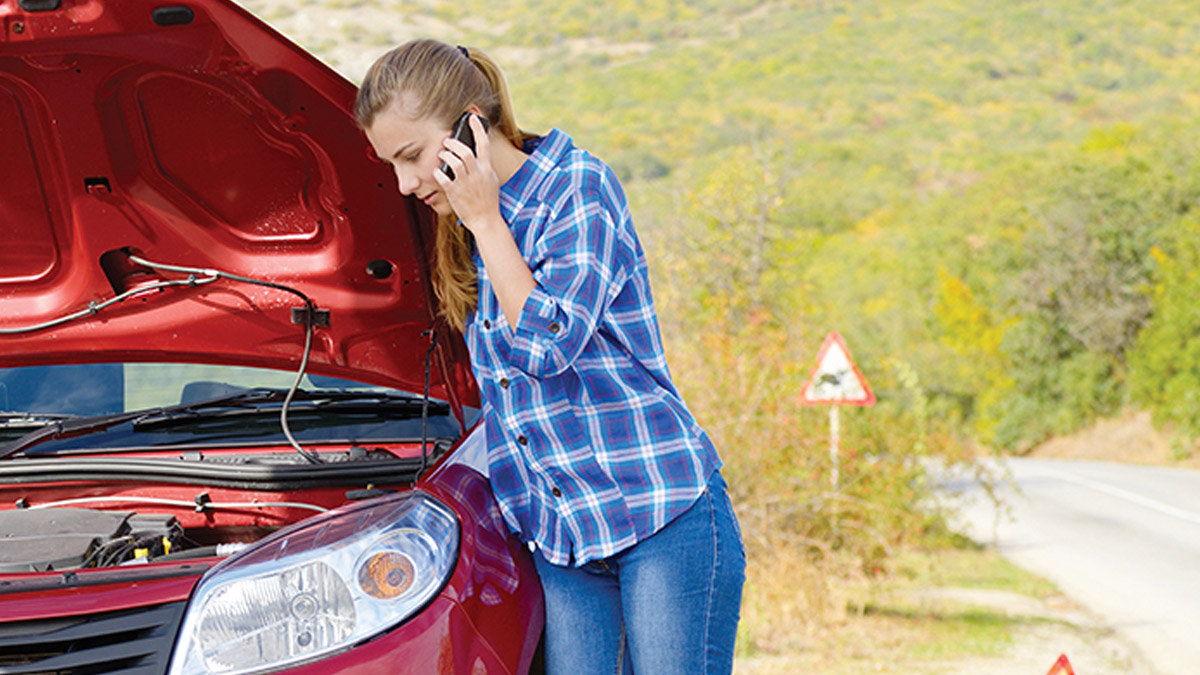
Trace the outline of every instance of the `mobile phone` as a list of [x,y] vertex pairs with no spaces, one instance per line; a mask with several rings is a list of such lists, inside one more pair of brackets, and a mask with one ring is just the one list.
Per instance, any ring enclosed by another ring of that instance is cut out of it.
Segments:
[[[473,131],[469,123],[472,113],[468,111],[463,113],[457,120],[454,126],[452,137],[468,146],[474,154],[476,149]],[[455,180],[455,175],[452,169],[443,161],[440,168],[451,180]],[[479,117],[485,133],[489,127],[488,121],[484,117]]]

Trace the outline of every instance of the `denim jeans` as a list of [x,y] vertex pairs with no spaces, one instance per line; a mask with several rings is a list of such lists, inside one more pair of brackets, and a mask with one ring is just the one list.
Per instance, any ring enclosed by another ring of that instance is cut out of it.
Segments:
[[691,507],[654,535],[615,555],[577,568],[552,565],[537,552],[534,557],[544,592],[546,608],[545,662],[548,675],[587,673],[622,674],[634,673],[695,675],[731,672],[742,589],[745,577],[745,555],[741,537],[722,476],[718,470],[711,475],[708,486]]

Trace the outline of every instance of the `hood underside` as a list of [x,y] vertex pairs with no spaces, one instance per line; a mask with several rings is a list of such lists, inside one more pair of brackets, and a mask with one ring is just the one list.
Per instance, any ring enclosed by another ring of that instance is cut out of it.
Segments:
[[370,147],[352,119],[355,86],[235,5],[211,0],[176,5],[130,0],[0,0],[0,366],[77,361],[189,361],[294,369],[301,357],[305,330],[293,322],[293,309],[304,304],[288,291],[228,281],[151,290],[74,321],[38,330],[18,332],[88,308],[141,285],[187,277],[131,263],[126,253],[169,265],[218,270],[297,289],[328,313],[329,325],[315,329],[310,370],[420,392],[424,387],[429,328],[440,332],[431,378],[431,394],[468,406],[478,403],[462,341],[438,322],[428,277],[433,221],[431,212],[398,194],[388,168],[371,160]]

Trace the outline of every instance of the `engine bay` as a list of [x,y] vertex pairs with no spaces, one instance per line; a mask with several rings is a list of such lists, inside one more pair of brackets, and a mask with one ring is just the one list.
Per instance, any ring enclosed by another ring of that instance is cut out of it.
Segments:
[[97,568],[156,561],[190,551],[183,528],[174,515],[75,508],[27,509],[0,511],[0,567],[0,573],[38,572],[87,568]]
[[[175,505],[155,508],[155,501],[170,502],[174,500],[147,498],[96,498],[97,502],[125,502],[120,509],[83,508],[47,505],[12,509],[0,511],[0,574],[12,574],[107,568],[231,555],[289,523],[328,508],[306,503],[242,503],[225,505],[203,500],[189,511]],[[128,505],[143,501],[148,507],[146,511],[128,510]]]

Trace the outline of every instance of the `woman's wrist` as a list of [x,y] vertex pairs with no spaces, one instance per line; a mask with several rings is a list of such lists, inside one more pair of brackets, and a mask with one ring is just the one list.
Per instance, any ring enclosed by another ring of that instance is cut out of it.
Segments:
[[469,220],[463,219],[463,226],[467,227],[475,237],[479,245],[483,245],[480,239],[488,239],[501,235],[507,235],[511,237],[507,224],[497,210],[497,212],[490,215],[477,218],[473,218]]

